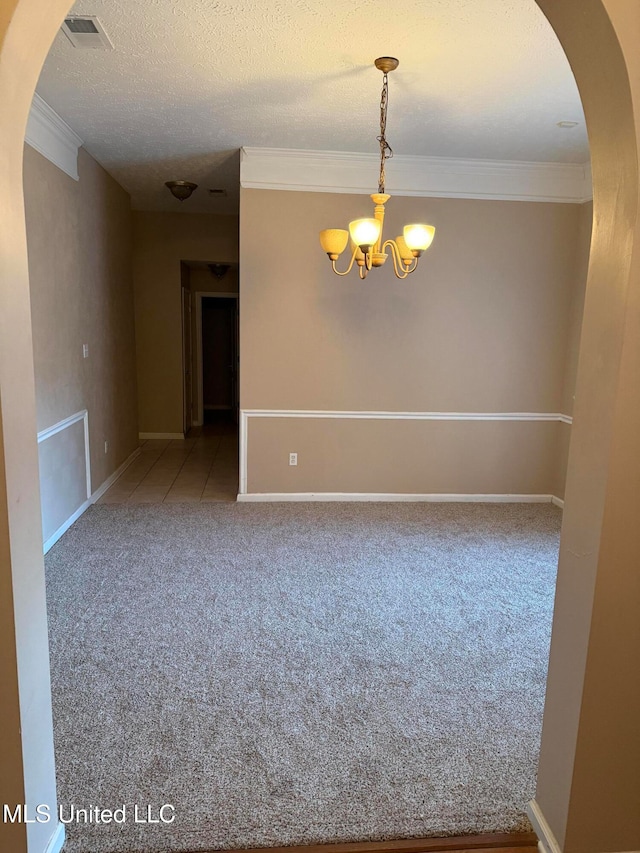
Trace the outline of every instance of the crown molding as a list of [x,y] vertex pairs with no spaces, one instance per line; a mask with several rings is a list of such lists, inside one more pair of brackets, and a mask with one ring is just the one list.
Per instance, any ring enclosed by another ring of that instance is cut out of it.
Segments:
[[[387,165],[387,190],[394,196],[438,197],[571,203],[582,203],[592,199],[590,164],[548,163],[465,159],[396,155]],[[337,152],[248,147],[241,150],[240,186],[247,188],[356,194],[368,194],[374,191],[379,159],[377,155]]]
[[25,137],[25,141],[32,147],[75,180],[79,179],[77,166],[78,150],[84,142],[66,123],[39,95],[35,92],[30,111]]

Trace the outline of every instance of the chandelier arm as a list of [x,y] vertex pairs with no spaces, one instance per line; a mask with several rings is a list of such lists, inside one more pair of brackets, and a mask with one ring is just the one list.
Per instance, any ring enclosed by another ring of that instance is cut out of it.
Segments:
[[391,250],[391,253],[393,264],[395,274],[397,278],[402,279],[406,278],[412,270],[405,268],[397,246],[394,240],[389,239],[382,245],[382,251],[383,253],[388,246]]
[[360,279],[363,280],[367,277],[368,272],[368,268],[364,265],[360,265],[361,266],[358,267]]
[[347,268],[344,272],[340,272],[337,268],[335,259],[331,261],[332,267],[334,273],[340,276],[345,276],[350,273],[356,258],[358,247],[356,247],[352,255],[351,260]]

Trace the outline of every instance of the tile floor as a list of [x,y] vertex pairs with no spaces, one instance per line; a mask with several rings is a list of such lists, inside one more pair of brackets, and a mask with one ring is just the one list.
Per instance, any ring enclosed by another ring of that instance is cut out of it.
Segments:
[[238,490],[238,445],[237,428],[233,425],[218,424],[192,429],[185,440],[148,440],[141,442],[141,453],[104,495],[100,498],[99,503],[176,503],[210,501],[235,501]]

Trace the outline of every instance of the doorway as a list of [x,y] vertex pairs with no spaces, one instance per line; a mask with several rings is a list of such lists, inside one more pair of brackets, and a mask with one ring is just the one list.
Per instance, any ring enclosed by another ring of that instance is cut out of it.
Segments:
[[238,340],[238,294],[226,294],[196,293],[196,331],[198,339],[198,422],[204,426],[219,424],[238,425],[239,419],[238,369],[239,365]]
[[[36,531],[31,535],[14,535],[4,574],[14,583],[13,618],[5,620],[8,652],[2,669],[7,678],[7,714],[22,724],[11,726],[5,747],[8,758],[3,776],[4,801],[16,801],[24,794],[25,782],[43,792],[40,800],[55,802],[51,729],[48,714],[47,644],[42,639],[42,626],[46,624],[44,612],[43,573],[36,554],[39,520],[36,459],[33,450],[34,417],[29,324],[27,266],[21,193],[6,188],[2,202],[6,228],[3,234],[3,283],[7,281],[6,315],[7,347],[14,347],[14,360],[26,368],[3,373],[3,406],[6,411],[19,408],[23,417],[6,418],[3,427],[3,447],[11,475],[1,482],[10,499],[5,501],[5,513],[11,524],[3,524],[3,543],[9,542],[9,531]],[[576,67],[589,102],[597,179],[597,238],[594,244],[594,286],[604,278],[609,302],[623,302],[632,254],[629,248],[635,216],[633,193],[638,193],[632,146],[619,146],[610,157],[605,148],[627,138],[625,116],[633,116],[624,66],[595,25],[606,12],[602,2],[585,4],[578,2],[559,4],[538,0],[558,27]],[[31,97],[44,54],[67,7],[62,3],[12,1],[8,8],[12,14],[2,21],[2,89],[12,93],[3,122],[7,156],[7,168],[21,174],[22,133],[27,100]],[[59,849],[63,837],[61,824],[50,844],[51,825],[9,826],[6,831],[15,849],[24,849],[27,832],[30,849]],[[580,446],[593,435],[594,421],[601,413],[597,395],[591,395],[587,402],[593,415],[580,424]],[[601,458],[600,450],[591,439],[591,456],[576,452],[576,477]],[[31,673],[27,688],[20,682],[21,693],[29,692],[31,714],[19,705],[17,660],[21,671]],[[571,519],[573,530],[588,512],[598,515],[592,504],[578,500]],[[596,51],[605,56],[614,55],[600,84],[594,79],[601,69],[590,60]],[[605,216],[615,190],[616,205],[629,201],[629,217]],[[608,800],[590,811],[599,819],[622,786],[613,784]],[[562,739],[553,713],[545,715],[546,730]],[[564,609],[556,614],[556,623],[575,625],[575,596],[566,594],[574,609],[573,620],[564,620]],[[565,681],[559,677],[550,685],[551,698],[558,696]],[[590,22],[590,27],[570,27],[579,14]],[[566,702],[556,701],[555,706],[571,724]],[[28,488],[13,475],[17,468],[16,459],[21,459],[19,474],[34,487]],[[595,333],[582,348],[588,356],[594,349]],[[40,25],[34,37],[32,15],[41,13]],[[616,741],[608,751],[612,760],[621,754]],[[566,643],[573,639],[578,628],[565,631]],[[562,802],[554,812],[560,822],[564,812]],[[615,336],[618,327],[608,324],[609,338]],[[584,57],[588,54],[593,71],[590,77]],[[625,809],[625,797],[619,797],[619,810]],[[619,826],[619,821],[609,820],[609,828]],[[590,600],[583,604],[581,613],[591,606]],[[564,763],[566,752],[556,750]],[[615,705],[628,713],[624,702]],[[619,21],[625,12],[615,9]],[[611,288],[611,279],[623,284]],[[620,486],[618,477],[610,491]],[[11,30],[5,39],[4,24]],[[18,654],[14,651],[17,636],[19,643]],[[626,727],[616,727],[623,735]],[[566,688],[573,689],[575,678]]]
[[238,264],[218,261],[182,260],[181,265],[181,282],[183,290],[182,312],[184,436],[195,444],[198,454],[206,455],[215,449],[215,463],[212,475],[220,468],[216,482],[210,482],[205,492],[222,499],[236,498],[238,489],[239,461],[239,273]]
[[183,357],[183,432],[186,437],[192,425],[193,401],[193,378],[192,367],[193,357],[192,334],[192,318],[191,295],[188,285],[182,284],[181,290],[182,298]]

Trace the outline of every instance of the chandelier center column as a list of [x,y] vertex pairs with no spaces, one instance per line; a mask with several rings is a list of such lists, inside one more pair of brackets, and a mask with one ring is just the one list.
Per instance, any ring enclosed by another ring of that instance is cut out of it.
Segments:
[[380,253],[383,238],[382,235],[385,212],[385,208],[384,206],[389,199],[391,195],[383,193],[375,193],[370,196],[375,205],[374,210],[374,218],[380,222],[380,234],[378,240],[373,249],[374,253]]

